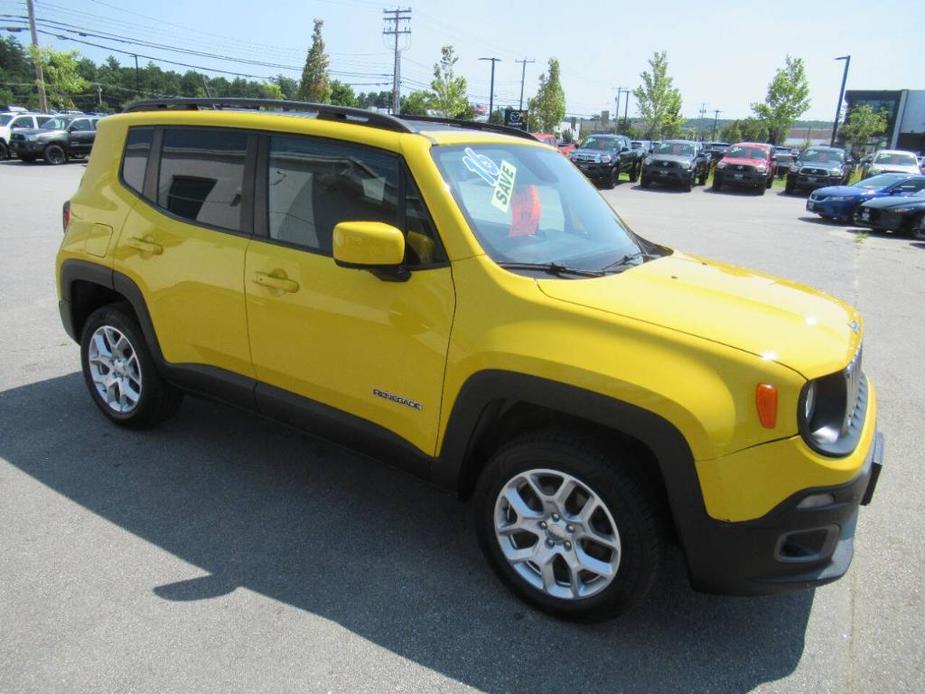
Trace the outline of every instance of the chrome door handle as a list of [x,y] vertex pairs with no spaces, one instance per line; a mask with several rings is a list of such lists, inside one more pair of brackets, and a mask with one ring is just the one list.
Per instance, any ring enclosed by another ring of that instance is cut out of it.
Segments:
[[272,274],[261,272],[254,272],[253,280],[256,284],[281,291],[292,293],[298,291],[300,285],[296,281],[283,277],[279,277]]
[[160,255],[163,251],[163,247],[156,243],[142,239],[136,238],[128,238],[127,245],[137,250],[155,255]]

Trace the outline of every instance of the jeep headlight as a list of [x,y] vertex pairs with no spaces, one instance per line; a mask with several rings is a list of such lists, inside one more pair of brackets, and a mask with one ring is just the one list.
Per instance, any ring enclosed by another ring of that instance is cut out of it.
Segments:
[[804,422],[808,423],[812,421],[813,415],[815,411],[815,406],[817,386],[815,381],[811,381],[807,385],[804,392],[801,414]]
[[722,169],[726,168],[727,164],[725,162],[721,161],[716,165],[717,170],[718,169]]
[[840,456],[849,454],[857,445],[866,414],[867,394],[866,380],[861,368],[861,349],[843,370],[806,382],[800,394],[797,413],[798,427],[803,438],[810,447],[822,454]]
[[603,163],[607,163],[611,162],[612,158],[610,155],[602,155],[600,158],[600,162]]

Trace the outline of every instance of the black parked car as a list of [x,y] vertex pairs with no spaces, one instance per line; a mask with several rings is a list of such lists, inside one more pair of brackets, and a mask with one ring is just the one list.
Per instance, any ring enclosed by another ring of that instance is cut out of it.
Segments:
[[811,190],[827,186],[847,185],[855,163],[843,149],[829,146],[812,146],[803,151],[791,166],[787,176],[785,193],[790,194],[802,189]]
[[701,143],[687,140],[668,140],[659,143],[644,161],[641,177],[641,187],[647,187],[652,183],[664,183],[682,186],[685,190],[690,191],[695,183],[704,185],[709,174],[710,160]]
[[904,196],[891,196],[876,198],[861,204],[855,212],[854,219],[855,224],[873,229],[877,231],[889,231],[911,236],[920,236],[925,235],[925,188],[912,195]]
[[717,162],[723,158],[730,145],[729,143],[721,142],[711,142],[706,145],[706,147],[712,162]]
[[49,164],[62,164],[67,162],[69,158],[86,156],[90,153],[96,134],[96,128],[99,118],[87,116],[58,116],[48,120],[41,128],[16,131],[11,137],[10,149],[21,161],[30,162],[42,157]]
[[641,149],[632,149],[628,138],[622,135],[610,135],[603,134],[590,136],[583,141],[579,149],[572,152],[570,156],[571,160],[588,178],[609,188],[613,188],[622,172],[627,172],[630,182],[635,182],[639,176],[643,156]]
[[797,158],[798,152],[788,147],[774,146],[773,157],[775,165],[775,174],[782,179],[789,171],[794,162]]

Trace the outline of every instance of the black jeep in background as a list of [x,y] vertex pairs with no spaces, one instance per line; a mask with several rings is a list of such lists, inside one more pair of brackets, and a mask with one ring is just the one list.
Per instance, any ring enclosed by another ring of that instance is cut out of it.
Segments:
[[641,187],[647,187],[652,183],[662,183],[679,185],[689,192],[695,183],[704,185],[709,174],[711,160],[702,143],[688,140],[666,140],[655,145],[652,152],[644,161],[644,165],[641,175]]
[[626,172],[631,182],[638,180],[644,155],[642,149],[632,149],[629,137],[618,135],[599,134],[587,137],[578,149],[572,152],[570,157],[573,162],[588,178],[609,188],[614,188],[622,172]]
[[23,162],[31,162],[41,158],[53,165],[66,163],[71,157],[80,158],[89,155],[96,135],[96,128],[99,118],[86,116],[58,116],[46,122],[41,128],[20,130],[11,135],[10,150]]

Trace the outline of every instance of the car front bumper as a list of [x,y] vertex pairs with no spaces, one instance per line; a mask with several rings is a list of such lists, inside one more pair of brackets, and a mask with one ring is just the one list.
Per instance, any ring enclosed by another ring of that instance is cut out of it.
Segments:
[[868,443],[861,471],[850,481],[840,485],[809,488],[792,495],[760,518],[743,522],[712,521],[697,529],[696,538],[692,541],[689,533],[685,546],[691,581],[694,588],[703,592],[738,595],[759,595],[816,587],[836,580],[847,572],[853,556],[853,543],[859,507],[870,503],[883,465],[884,444],[882,434],[875,432]]
[[661,167],[657,163],[644,167],[644,173],[647,179],[652,182],[680,185],[692,181],[695,174],[693,170],[675,167]]
[[766,186],[768,179],[768,172],[746,171],[737,171],[725,169],[717,169],[714,174],[714,181],[718,181],[722,185],[750,186],[755,187]]
[[829,175],[824,176],[818,175],[813,176],[801,174],[788,173],[787,178],[788,183],[795,188],[813,190],[828,186],[840,185],[844,179],[841,173],[833,176]]
[[37,154],[41,153],[44,147],[45,143],[36,141],[18,141],[12,141],[9,146],[11,152],[18,154],[20,153],[29,154]]
[[605,179],[611,176],[614,169],[614,163],[573,162],[578,167],[580,171],[588,177],[594,179]]
[[806,203],[806,210],[824,216],[842,218],[851,218],[855,209],[859,205],[860,200],[835,201],[829,200],[823,200],[819,201],[809,199]]
[[867,208],[859,207],[853,216],[853,221],[856,225],[877,230],[897,231],[901,231],[909,221],[909,216],[893,213],[886,210],[871,210]]

